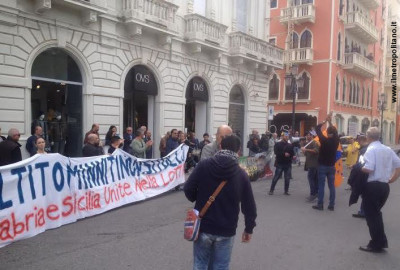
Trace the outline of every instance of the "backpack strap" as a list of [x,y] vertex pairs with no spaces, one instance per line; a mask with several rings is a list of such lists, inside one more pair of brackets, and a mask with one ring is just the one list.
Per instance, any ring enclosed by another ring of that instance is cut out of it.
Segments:
[[199,216],[201,219],[204,216],[208,209],[215,200],[217,196],[220,192],[224,186],[226,184],[227,180],[225,180],[221,182],[214,192],[209,198],[205,205],[204,206],[201,210]]

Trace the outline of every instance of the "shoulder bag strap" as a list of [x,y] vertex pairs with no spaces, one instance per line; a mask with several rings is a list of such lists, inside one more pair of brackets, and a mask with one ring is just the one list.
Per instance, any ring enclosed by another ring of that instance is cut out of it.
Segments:
[[211,195],[206,203],[200,212],[199,217],[202,218],[204,216],[208,209],[215,200],[217,196],[220,192],[224,186],[226,184],[227,180],[223,180],[225,181],[222,181],[212,195]]

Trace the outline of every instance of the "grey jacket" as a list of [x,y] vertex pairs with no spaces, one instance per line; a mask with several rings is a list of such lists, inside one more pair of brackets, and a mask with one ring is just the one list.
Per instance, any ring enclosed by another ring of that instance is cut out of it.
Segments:
[[201,153],[201,160],[203,160],[214,156],[214,155],[218,150],[218,146],[216,141],[213,141],[213,142],[204,146]]
[[138,140],[135,138],[130,145],[133,151],[133,156],[137,157],[138,158],[146,158],[146,143],[142,140]]

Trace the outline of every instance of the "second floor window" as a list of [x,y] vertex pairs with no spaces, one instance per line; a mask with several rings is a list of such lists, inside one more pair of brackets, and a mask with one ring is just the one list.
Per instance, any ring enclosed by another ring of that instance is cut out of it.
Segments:
[[304,81],[304,84],[302,88],[298,88],[298,99],[309,99],[310,82],[310,78],[305,71],[304,73],[303,71],[302,77]]
[[311,48],[312,38],[311,32],[307,30],[301,35],[300,44],[300,48]]
[[336,77],[336,81],[335,96],[335,100],[339,100],[340,83],[340,80],[338,74]]
[[279,80],[276,74],[275,73],[269,83],[269,99],[272,100],[276,100],[278,99],[279,91]]
[[344,78],[343,80],[342,95],[342,101],[345,102],[346,102],[346,82]]
[[270,8],[272,9],[273,8],[277,8],[278,4],[278,2],[277,4],[278,0],[271,0],[270,3]]
[[236,9],[237,15],[237,30],[244,33],[247,33],[247,0],[237,0],[237,11]]
[[297,49],[299,46],[299,38],[297,33],[295,32],[293,32],[292,35],[290,47],[290,49]]
[[193,12],[200,15],[205,16],[206,16],[206,0],[194,0],[193,7]]

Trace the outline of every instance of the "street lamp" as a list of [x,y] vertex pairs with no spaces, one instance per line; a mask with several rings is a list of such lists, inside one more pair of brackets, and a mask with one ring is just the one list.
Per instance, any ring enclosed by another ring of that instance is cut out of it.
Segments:
[[383,113],[386,108],[386,97],[385,93],[381,93],[379,96],[378,103],[378,110],[380,110],[381,114],[381,121],[380,123],[381,127],[380,134],[381,132],[380,139],[381,143],[383,143]]
[[285,85],[286,87],[290,87],[290,94],[291,92],[293,98],[292,111],[292,132],[294,132],[295,120],[295,109],[296,95],[298,91],[298,88],[302,88],[304,85],[304,80],[302,77],[298,78],[295,77],[298,75],[298,66],[294,64],[291,68],[290,73],[285,74]]

